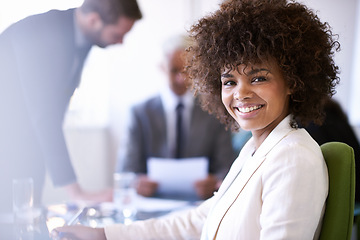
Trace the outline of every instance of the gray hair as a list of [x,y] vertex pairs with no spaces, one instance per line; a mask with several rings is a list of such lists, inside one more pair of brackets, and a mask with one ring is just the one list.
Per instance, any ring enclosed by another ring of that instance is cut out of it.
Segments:
[[191,38],[189,36],[182,34],[178,34],[180,35],[176,35],[169,38],[163,43],[162,48],[164,55],[164,56],[168,56],[177,50],[185,50],[190,46],[191,42]]

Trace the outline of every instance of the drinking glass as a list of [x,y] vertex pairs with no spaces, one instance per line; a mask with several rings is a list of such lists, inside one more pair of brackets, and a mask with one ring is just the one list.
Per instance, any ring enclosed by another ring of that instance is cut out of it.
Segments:
[[22,178],[20,179],[13,179],[13,204],[14,226],[14,234],[17,239],[30,240],[34,239],[34,216],[33,205],[34,187],[33,178]]
[[113,201],[116,209],[124,219],[125,222],[128,222],[129,219],[133,219],[135,216],[137,211],[136,202],[137,196],[135,184],[136,184],[136,174],[131,172],[125,172],[121,173],[114,173],[114,197]]

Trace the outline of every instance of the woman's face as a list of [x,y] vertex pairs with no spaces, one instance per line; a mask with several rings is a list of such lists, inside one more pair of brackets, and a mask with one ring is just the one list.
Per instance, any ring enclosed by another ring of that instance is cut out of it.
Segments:
[[242,129],[251,131],[254,137],[266,136],[289,114],[289,97],[291,92],[286,84],[281,71],[277,64],[273,62],[269,62],[256,65],[241,65],[235,70],[224,69],[221,76],[222,90],[222,101],[228,112],[238,123]]

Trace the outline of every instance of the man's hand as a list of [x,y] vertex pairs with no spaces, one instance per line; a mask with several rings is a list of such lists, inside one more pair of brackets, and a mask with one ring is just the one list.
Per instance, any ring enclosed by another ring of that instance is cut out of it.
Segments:
[[146,197],[150,197],[154,195],[157,190],[158,186],[158,183],[149,179],[146,175],[142,175],[138,176],[136,189],[138,194]]
[[209,198],[213,196],[213,192],[217,190],[218,188],[218,179],[213,175],[209,174],[205,179],[197,181],[195,184],[195,189],[197,194],[201,199],[205,199]]

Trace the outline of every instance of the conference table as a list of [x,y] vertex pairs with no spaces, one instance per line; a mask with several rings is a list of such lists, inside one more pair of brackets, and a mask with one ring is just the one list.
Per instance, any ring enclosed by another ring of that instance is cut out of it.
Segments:
[[8,221],[4,222],[0,222],[0,239],[5,239],[9,240],[14,239],[45,240],[49,240],[49,234],[54,228],[66,225],[74,225],[79,224],[92,227],[104,227],[104,226],[118,223],[129,224],[136,221],[162,217],[168,214],[175,214],[190,208],[194,208],[202,202],[200,201],[193,201],[153,198],[147,198],[138,196],[136,202],[136,213],[129,217],[125,217],[116,205],[112,202],[106,202],[98,203],[78,201],[76,202],[62,202],[53,204],[39,208],[34,209],[34,220],[29,233],[22,233],[19,237],[19,231],[14,232],[16,224],[11,221],[11,217],[7,217]]
[[[158,218],[170,214],[174,214],[198,206],[202,201],[191,201],[164,199],[139,197],[137,203],[137,211],[135,215],[129,218],[123,217],[116,206],[111,202],[96,203],[82,202],[67,202],[50,205],[36,210],[37,212],[33,229],[33,237],[22,239],[39,240],[49,240],[49,234],[54,228],[66,225],[71,225],[80,224],[92,227],[102,227],[107,225],[119,223],[130,224],[135,221],[144,220],[151,218]],[[13,223],[8,222],[6,223],[0,221],[0,239],[15,239],[13,235]],[[359,231],[360,229],[360,203],[356,203],[354,213],[355,221],[354,223]],[[355,239],[360,239],[359,234]]]
[[190,208],[194,207],[201,203],[201,201],[192,201],[178,200],[154,198],[149,198],[138,196],[136,203],[136,211],[131,217],[125,217],[119,209],[113,202],[94,203],[78,202],[70,202],[51,205],[47,207],[47,213],[46,224],[49,231],[59,226],[68,225],[80,224],[93,227],[102,227],[106,225],[114,224],[118,223],[129,224],[134,221],[145,220],[151,218],[161,217],[167,214],[172,214]]

